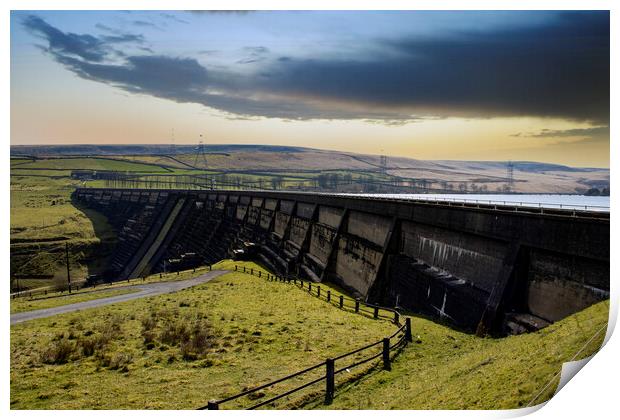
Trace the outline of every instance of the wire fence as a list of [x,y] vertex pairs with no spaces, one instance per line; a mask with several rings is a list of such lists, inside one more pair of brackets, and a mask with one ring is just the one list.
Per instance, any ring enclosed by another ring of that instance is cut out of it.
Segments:
[[309,374],[321,375],[306,382],[256,403],[252,402],[246,409],[250,410],[259,408],[275,402],[294,393],[323,382],[325,387],[324,394],[326,404],[330,404],[334,397],[336,375],[345,373],[358,366],[366,364],[381,358],[383,370],[391,370],[391,362],[397,350],[403,347],[412,340],[411,319],[407,317],[401,322],[402,317],[396,309],[384,307],[363,302],[358,299],[352,299],[341,294],[334,296],[330,290],[322,290],[319,284],[289,276],[281,276],[235,264],[235,271],[262,278],[268,281],[275,281],[291,284],[307,292],[312,296],[345,310],[378,319],[387,319],[399,328],[390,336],[337,356],[329,358],[322,362],[286,376],[247,390],[220,400],[212,400],[198,410],[219,410],[223,404],[247,396],[254,396],[265,397],[258,392],[287,381],[304,378]]

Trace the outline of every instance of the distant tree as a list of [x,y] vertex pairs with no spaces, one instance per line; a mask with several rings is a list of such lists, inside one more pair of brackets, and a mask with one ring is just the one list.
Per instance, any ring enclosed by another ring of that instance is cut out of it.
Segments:
[[597,196],[601,195],[600,191],[596,188],[591,188],[587,190],[585,194],[587,196]]
[[275,176],[271,178],[271,184],[273,189],[281,189],[283,184],[283,177],[281,176]]
[[339,181],[339,174],[337,173],[330,173],[332,174],[328,174],[328,184],[330,188],[337,188]]
[[458,188],[461,193],[466,192],[467,192],[467,184],[463,182],[462,182],[458,184]]
[[352,182],[352,175],[350,173],[346,173],[343,177],[343,180],[345,184],[350,185]]
[[329,188],[330,178],[329,174],[325,174],[321,173],[317,178],[317,180],[319,188],[324,189],[325,189]]

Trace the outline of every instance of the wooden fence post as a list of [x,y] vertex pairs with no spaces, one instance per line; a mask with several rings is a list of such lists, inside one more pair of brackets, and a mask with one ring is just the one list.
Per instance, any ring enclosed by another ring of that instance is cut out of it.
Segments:
[[320,299],[321,290],[320,286],[321,285],[317,286],[317,297],[319,297]]
[[340,295],[339,302],[339,306],[342,310],[344,301],[343,295]]
[[389,352],[390,350],[390,339],[388,338],[384,338],[383,341],[383,369],[388,371],[391,370],[391,364]]
[[394,322],[397,326],[399,323],[399,313],[395,311],[394,314]]
[[244,265],[243,270],[244,274],[246,272],[246,268]]
[[259,278],[262,277],[262,271],[259,270],[258,275]]
[[378,318],[379,308],[375,306],[374,309],[374,315],[373,315],[376,320]]
[[311,294],[312,284],[310,281],[308,284],[308,290]]
[[360,302],[358,297],[357,299],[356,297],[355,306],[355,312],[358,313],[359,313]]
[[211,400],[213,401],[209,401],[207,407],[208,410],[219,410],[219,405],[217,401]]
[[253,275],[254,273],[253,272],[253,268],[250,268],[250,274]]
[[325,404],[328,405],[332,403],[334,395],[335,382],[334,378],[335,374],[335,364],[333,359],[328,358],[326,361],[326,387]]
[[330,302],[331,300],[331,293],[328,289],[327,294],[327,302]]
[[405,333],[405,337],[406,341],[411,342],[413,341],[412,338],[411,322],[411,318],[407,317],[405,321],[406,321]]
[[239,270],[238,269],[237,265],[235,265],[235,271]]

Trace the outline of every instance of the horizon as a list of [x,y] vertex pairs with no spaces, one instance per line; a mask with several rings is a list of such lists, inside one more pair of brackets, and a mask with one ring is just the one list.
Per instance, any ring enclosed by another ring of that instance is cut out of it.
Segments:
[[11,11],[11,146],[96,145],[192,145],[203,139],[206,145],[267,145],[393,156],[423,160],[480,161],[528,161],[586,168],[609,168],[609,11],[264,11],[233,13],[159,11]]
[[[93,147],[106,146],[117,147],[130,146],[147,147],[151,146],[162,147],[168,147],[172,146],[179,147],[191,147],[195,148],[198,145],[194,143],[130,143],[121,144],[115,143],[105,143],[91,144],[87,143],[77,144],[24,144],[10,145],[11,148],[16,147],[65,147],[88,146]],[[380,154],[366,153],[358,153],[344,150],[328,149],[320,149],[312,147],[302,146],[294,146],[251,143],[244,144],[226,143],[218,144],[203,144],[204,148],[215,147],[233,147],[250,148],[254,147],[304,149],[324,152],[347,153],[351,153],[355,155],[380,157]],[[440,162],[445,161],[449,162],[488,163],[507,163],[503,160],[473,160],[451,159],[418,159],[405,156],[384,155],[388,157],[396,157],[408,159],[435,162]],[[511,160],[512,164],[527,163],[532,163],[563,166],[582,169],[596,169],[609,170],[609,167],[584,166],[577,166],[565,165],[552,162],[533,160]],[[107,155],[98,155],[94,154],[89,156],[103,158],[107,156],[117,156],[113,154]],[[72,156],[79,156],[77,155],[59,155],[53,157]],[[208,154],[212,152],[205,152]]]

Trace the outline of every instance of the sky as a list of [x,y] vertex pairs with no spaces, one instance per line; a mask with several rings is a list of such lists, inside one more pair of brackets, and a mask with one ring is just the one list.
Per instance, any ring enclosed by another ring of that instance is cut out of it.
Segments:
[[203,139],[206,144],[274,144],[428,159],[544,161],[574,166],[609,167],[609,11],[266,11],[242,12],[166,11],[12,11],[11,16],[11,144],[190,144]]

